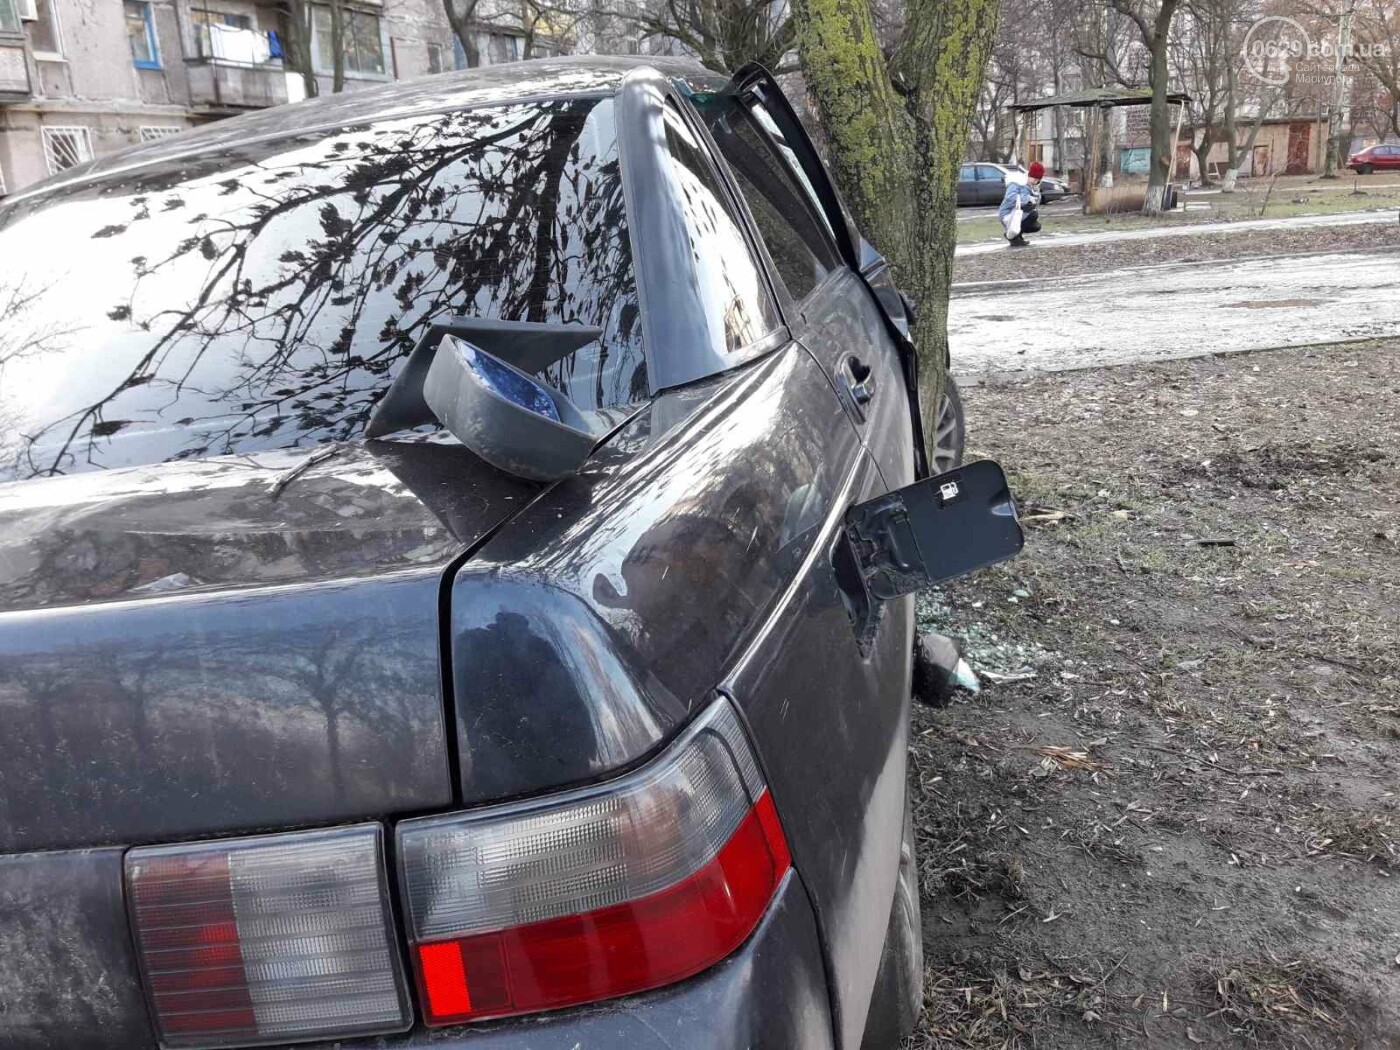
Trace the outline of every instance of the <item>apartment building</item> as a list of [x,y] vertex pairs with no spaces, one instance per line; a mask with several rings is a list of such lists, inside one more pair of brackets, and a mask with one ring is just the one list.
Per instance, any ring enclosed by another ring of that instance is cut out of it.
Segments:
[[[0,196],[84,161],[224,117],[305,97],[305,79],[288,58],[286,0],[0,0]],[[345,90],[452,69],[467,64],[439,0],[344,0],[343,48]],[[519,4],[508,0],[484,0],[478,5],[477,48],[482,64],[522,57],[524,34],[519,27]],[[321,93],[332,91],[331,8],[311,4],[311,62]],[[558,50],[551,36],[534,34],[535,54]]]

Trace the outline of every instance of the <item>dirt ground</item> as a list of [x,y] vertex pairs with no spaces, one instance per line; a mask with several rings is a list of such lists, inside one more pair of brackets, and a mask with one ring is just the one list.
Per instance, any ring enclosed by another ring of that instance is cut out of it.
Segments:
[[958,637],[983,680],[983,690],[937,709],[916,704],[913,733],[927,990],[925,1015],[911,1048],[1280,1047],[1400,1047],[1400,470],[1400,340],[1042,375],[966,389],[971,457],[997,458],[1008,470],[1027,525],[1027,550],[1016,560],[956,583],[921,603],[922,625]]

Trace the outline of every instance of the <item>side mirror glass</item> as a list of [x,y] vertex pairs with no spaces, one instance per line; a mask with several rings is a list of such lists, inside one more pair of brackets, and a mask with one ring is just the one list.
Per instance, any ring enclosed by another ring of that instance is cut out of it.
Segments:
[[1011,558],[1020,552],[1025,541],[1005,474],[995,461],[978,461],[854,506],[846,516],[846,534],[866,590],[873,600],[889,600]]
[[427,373],[423,390],[424,402],[454,437],[495,467],[524,478],[548,481],[575,473],[587,459],[598,439],[575,406],[562,394],[469,342],[451,335],[444,335]]

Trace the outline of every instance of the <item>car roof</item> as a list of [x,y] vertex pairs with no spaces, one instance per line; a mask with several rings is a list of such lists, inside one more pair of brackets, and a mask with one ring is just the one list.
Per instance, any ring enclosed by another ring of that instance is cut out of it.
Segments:
[[82,164],[12,194],[6,204],[59,187],[258,140],[282,138],[313,130],[532,99],[613,95],[632,71],[649,69],[698,91],[719,90],[728,78],[691,59],[666,56],[602,56],[590,55],[520,61],[433,75],[329,95],[220,120],[153,143],[140,145]]

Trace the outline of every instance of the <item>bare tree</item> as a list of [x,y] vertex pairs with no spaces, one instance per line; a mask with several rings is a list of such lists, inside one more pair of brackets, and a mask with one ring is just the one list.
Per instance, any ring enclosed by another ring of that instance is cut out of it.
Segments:
[[[1142,84],[1146,74],[1141,60],[1143,50],[1135,40],[1135,33],[1128,20],[1106,2],[1074,7],[1069,19],[1072,30],[1073,48],[1079,59],[1083,87],[1128,87]],[[1112,109],[1103,108],[1085,115],[1084,171],[1107,172],[1113,169],[1114,145]],[[1091,145],[1096,148],[1096,156],[1090,156]]]
[[1191,101],[1187,104],[1185,124],[1189,134],[1202,186],[1211,184],[1209,157],[1214,146],[1224,138],[1229,117],[1236,107],[1234,70],[1238,54],[1234,31],[1234,17],[1237,0],[1187,0],[1171,50],[1171,65],[1178,81],[1189,86]]
[[[1389,133],[1400,137],[1400,6],[1392,0],[1364,0],[1356,9],[1354,31],[1356,43],[1355,59],[1374,83],[1363,86],[1359,101],[1371,111],[1373,123],[1385,129],[1380,134]],[[1369,86],[1372,90],[1368,93],[1364,89]]]
[[678,42],[708,67],[723,72],[731,71],[749,62],[759,62],[778,74],[793,72],[799,67],[788,59],[796,44],[795,30],[786,0],[660,0],[631,11],[618,12],[620,17],[638,27],[644,38],[661,38]]
[[1152,92],[1149,114],[1149,135],[1151,146],[1148,189],[1143,209],[1146,214],[1159,214],[1164,208],[1167,187],[1175,154],[1168,101],[1170,72],[1168,60],[1173,20],[1182,0],[1108,0],[1114,10],[1127,17],[1135,27],[1150,59],[1148,79]]
[[481,65],[480,49],[477,42],[475,27],[480,0],[443,0],[444,11],[450,26],[463,52],[465,63],[468,68],[475,68]]

